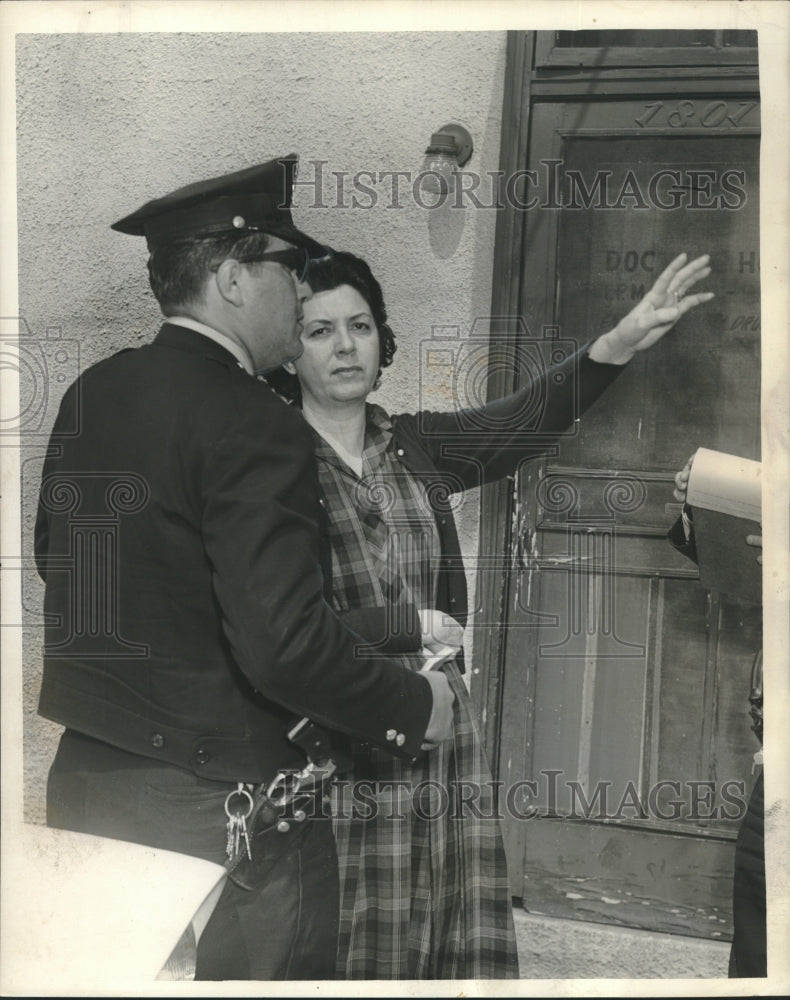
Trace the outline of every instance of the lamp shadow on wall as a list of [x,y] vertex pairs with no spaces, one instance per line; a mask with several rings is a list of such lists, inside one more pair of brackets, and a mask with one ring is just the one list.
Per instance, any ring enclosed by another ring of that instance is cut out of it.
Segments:
[[457,207],[452,203],[452,199],[448,198],[444,203],[426,211],[428,216],[428,232],[431,249],[436,256],[442,259],[447,259],[453,256],[460,244],[463,233],[466,213],[463,207]]

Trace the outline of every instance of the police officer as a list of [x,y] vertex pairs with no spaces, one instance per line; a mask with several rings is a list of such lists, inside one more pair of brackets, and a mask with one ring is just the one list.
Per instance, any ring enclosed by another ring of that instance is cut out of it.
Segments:
[[[311,440],[301,417],[254,376],[300,355],[301,304],[309,294],[309,260],[327,251],[294,226],[290,209],[296,157],[291,156],[185,187],[149,203],[112,226],[116,231],[146,237],[150,282],[166,321],[151,344],[115,355],[87,369],[64,394],[44,466],[36,531],[36,559],[45,584],[46,641],[39,713],[65,727],[48,780],[47,824],[168,849],[224,863],[235,818],[244,814],[248,795],[284,769],[302,769],[306,757],[286,736],[294,717],[303,716],[411,760],[450,733],[453,697],[442,673],[420,675],[364,648],[361,637],[346,630],[322,600],[317,527],[318,498]],[[197,948],[197,979],[331,978],[334,970],[337,909],[336,859],[329,820],[270,821],[252,835],[254,856],[243,886],[229,881]]]

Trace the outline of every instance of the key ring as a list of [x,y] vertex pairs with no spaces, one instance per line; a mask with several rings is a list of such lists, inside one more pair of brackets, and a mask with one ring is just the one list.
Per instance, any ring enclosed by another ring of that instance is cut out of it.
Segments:
[[[249,791],[244,787],[242,783],[239,783],[239,787],[231,791],[226,798],[224,806],[225,812],[229,819],[236,817],[240,817],[246,820],[251,815],[253,808],[253,799]],[[241,811],[231,813],[229,805],[231,801],[235,796],[244,797],[248,800],[248,807],[246,813],[242,816]]]

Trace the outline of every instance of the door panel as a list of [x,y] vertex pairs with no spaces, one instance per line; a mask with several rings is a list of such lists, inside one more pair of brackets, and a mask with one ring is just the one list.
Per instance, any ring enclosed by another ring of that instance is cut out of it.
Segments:
[[[652,182],[658,171],[670,171],[682,179],[676,193],[688,203],[702,191],[689,191],[693,179],[711,192],[706,201],[741,206],[737,208],[666,210],[652,206],[623,210],[591,208],[564,212],[560,222],[558,271],[562,277],[558,313],[560,329],[565,335],[582,337],[611,328],[642,296],[676,252],[687,251],[690,259],[709,251],[714,272],[705,287],[716,291],[717,297],[651,350],[638,357],[601,406],[583,420],[578,437],[562,451],[566,464],[644,468],[679,468],[696,443],[689,448],[688,432],[698,444],[755,459],[759,454],[759,366],[755,365],[760,320],[758,203],[759,137],[723,135],[714,137],[639,136],[603,141],[569,136],[561,147],[566,173],[576,170],[585,177],[604,176],[610,194],[622,190],[631,176],[636,182],[629,187],[647,202]],[[737,197],[722,193],[731,184],[738,192]],[[630,196],[623,203],[640,204]],[[634,391],[635,383],[647,391]]]
[[507,788],[520,787],[506,810],[505,833],[514,891],[532,911],[717,938],[729,936],[733,841],[751,781],[752,756],[757,747],[747,716],[750,663],[760,644],[760,612],[702,589],[696,567],[673,549],[664,536],[680,510],[672,495],[672,475],[699,445],[759,459],[759,246],[758,229],[759,111],[756,100],[679,96],[674,99],[539,101],[530,107],[530,137],[525,165],[544,188],[526,223],[520,307],[531,330],[580,343],[614,325],[642,296],[676,252],[711,253],[714,272],[704,284],[717,298],[688,317],[657,346],[636,358],[546,461],[525,466],[517,478],[505,640],[499,775]]
[[530,912],[699,937],[698,928],[704,924],[707,938],[724,939],[729,936],[731,890],[720,878],[719,872],[731,865],[731,853],[723,842],[711,840],[701,852],[690,838],[651,831],[638,831],[566,820],[560,837],[557,833],[559,820],[551,824],[537,822],[530,828],[529,857],[524,876],[525,901]]

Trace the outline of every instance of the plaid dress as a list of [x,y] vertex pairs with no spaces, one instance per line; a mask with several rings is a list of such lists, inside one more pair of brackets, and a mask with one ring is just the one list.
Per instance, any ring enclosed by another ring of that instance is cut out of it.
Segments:
[[[506,862],[489,770],[464,681],[455,663],[442,667],[456,696],[453,738],[410,765],[373,749],[366,769],[339,783],[333,792],[334,826],[339,858],[341,901],[338,977],[352,979],[445,979],[518,978],[518,967]],[[334,606],[340,612],[364,606],[389,606],[393,613],[408,603],[418,608],[434,607],[440,550],[435,521],[423,484],[399,463],[394,451],[390,419],[380,407],[368,405],[362,477],[356,475],[321,436],[315,433],[319,478],[330,523]],[[414,653],[401,658],[411,669],[419,669],[423,658]]]

